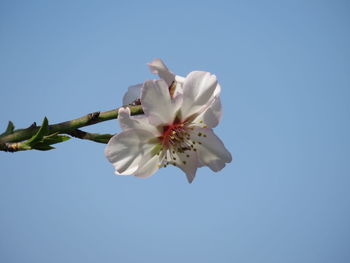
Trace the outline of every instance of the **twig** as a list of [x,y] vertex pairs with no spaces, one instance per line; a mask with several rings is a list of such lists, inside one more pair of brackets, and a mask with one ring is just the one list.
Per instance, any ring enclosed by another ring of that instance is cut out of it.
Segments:
[[107,144],[110,139],[113,135],[111,134],[105,134],[91,133],[83,131],[79,129],[77,129],[64,133],[66,134],[76,138],[94,141],[95,142]]
[[[48,127],[48,136],[55,133],[60,134],[68,134],[74,137],[91,140],[97,142],[103,143],[107,143],[109,139],[112,135],[108,134],[104,134],[88,133],[77,129],[79,128],[96,124],[102,122],[118,118],[118,112],[119,108],[104,112],[96,112],[88,114],[79,118],[64,122],[50,125]],[[41,128],[34,123],[27,128],[14,130],[10,134],[6,133],[0,136],[0,151],[9,151],[11,152],[21,150],[25,150],[20,148],[21,142],[29,139]],[[125,106],[130,108],[131,115],[136,115],[143,114],[142,105],[131,105],[129,106]]]

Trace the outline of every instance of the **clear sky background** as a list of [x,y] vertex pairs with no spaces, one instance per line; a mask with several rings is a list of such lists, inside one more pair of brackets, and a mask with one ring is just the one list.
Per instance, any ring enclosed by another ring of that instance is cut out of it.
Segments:
[[[0,1],[0,130],[4,130],[11,119],[18,128],[28,127],[33,121],[40,123],[45,115],[53,124],[100,110],[108,110],[121,106],[121,99],[128,86],[156,77],[149,73],[146,63],[159,56],[177,74],[184,75],[194,70],[205,70],[216,74],[222,87],[224,113],[222,121],[215,130],[233,155],[234,161],[218,174],[206,168],[199,169],[195,182],[189,186],[183,173],[174,167],[163,169],[149,179],[114,176],[113,168],[103,155],[104,145],[76,139],[58,145],[56,150],[45,152],[0,153],[0,263],[137,262],[200,262],[204,263],[219,262],[300,262],[350,262],[350,168],[350,125],[350,5],[348,1],[277,1],[42,1]],[[86,129],[90,131],[115,133],[119,131],[118,122],[113,120]]]

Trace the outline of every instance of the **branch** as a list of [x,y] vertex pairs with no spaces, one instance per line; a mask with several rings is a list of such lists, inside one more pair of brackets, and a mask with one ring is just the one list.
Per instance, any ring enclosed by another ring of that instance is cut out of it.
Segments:
[[3,143],[1,144],[0,145],[0,149],[1,151],[10,152],[14,152],[28,150],[26,146],[22,143]]
[[[88,114],[79,118],[64,122],[50,125],[47,126],[48,131],[46,135],[57,134],[68,134],[74,137],[91,140],[102,143],[106,143],[112,135],[104,134],[99,134],[89,133],[78,130],[79,128],[96,124],[102,122],[118,118],[118,112],[119,108],[104,112],[96,112]],[[38,132],[41,127],[37,126],[35,122],[30,126],[28,128],[24,129],[13,130],[13,125],[11,121],[8,125],[12,128],[8,128],[4,134],[0,135],[0,151],[8,151],[29,150],[27,149],[21,149],[21,142],[27,140],[31,138]],[[136,115],[143,114],[142,105],[131,105],[129,106],[131,115]]]
[[95,142],[107,144],[110,139],[113,135],[111,134],[105,134],[91,133],[83,131],[79,129],[77,129],[64,133],[66,134],[76,138],[94,141]]

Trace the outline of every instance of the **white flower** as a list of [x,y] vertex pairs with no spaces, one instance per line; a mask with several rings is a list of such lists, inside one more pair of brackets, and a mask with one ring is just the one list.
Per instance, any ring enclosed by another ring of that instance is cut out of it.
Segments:
[[164,67],[163,63],[159,64],[152,62],[150,66],[152,71],[160,75],[161,79],[154,81],[146,81],[141,88],[141,102],[145,115],[131,116],[128,108],[120,109],[118,118],[123,131],[111,138],[105,150],[106,156],[114,166],[118,175],[133,175],[141,177],[149,177],[160,168],[172,165],[179,167],[186,173],[187,179],[191,183],[195,176],[197,168],[205,165],[214,171],[219,171],[232,159],[231,155],[226,149],[220,139],[213,133],[212,128],[217,125],[221,116],[221,104],[218,96],[220,89],[215,76],[207,72],[193,71],[187,77],[182,79],[178,92],[171,95],[169,88],[177,77]]
[[[171,96],[175,96],[182,93],[182,88],[185,78],[181,76],[177,75],[170,71],[161,59],[157,58],[151,62],[147,64],[151,72],[158,75],[160,79],[163,79],[171,90]],[[141,93],[141,89],[144,83],[140,83],[129,87],[123,98],[123,105],[128,105],[134,103],[140,99]],[[219,95],[220,91],[220,87],[218,84],[215,91],[215,95]]]

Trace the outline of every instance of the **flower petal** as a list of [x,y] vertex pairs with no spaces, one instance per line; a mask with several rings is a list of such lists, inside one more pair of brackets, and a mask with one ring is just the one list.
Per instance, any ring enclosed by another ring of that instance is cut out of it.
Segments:
[[190,183],[194,180],[197,168],[198,166],[199,168],[197,153],[193,151],[186,151],[181,153],[177,151],[172,151],[171,153],[169,149],[167,158],[169,161],[169,163],[173,164],[178,167],[184,172],[185,172],[188,182]]
[[196,147],[198,154],[199,163],[206,165],[212,170],[216,172],[220,170],[225,167],[225,163],[228,163],[232,161],[232,156],[225,147],[221,140],[215,135],[212,129],[206,128],[194,127],[194,129],[191,133],[191,138],[197,142]]
[[154,125],[167,125],[173,122],[174,120],[177,109],[177,104],[175,100],[172,100],[169,92],[168,87],[164,80],[158,80],[154,81],[147,81],[145,82],[141,92],[141,101],[142,105],[145,115],[149,118],[149,122]]
[[219,97],[215,97],[211,105],[203,112],[198,116],[196,118],[193,122],[195,123],[199,123],[200,122],[207,126],[209,128],[213,128],[217,126],[221,118],[222,114],[222,108],[221,101]]
[[116,174],[127,175],[132,174],[139,168],[139,163],[143,157],[150,153],[156,144],[151,142],[154,136],[151,132],[145,130],[137,129],[133,129],[124,131],[112,137],[108,143],[107,147],[105,149],[105,154],[106,156],[116,169]]
[[216,87],[213,95],[215,96],[213,97],[218,97],[219,96],[221,92],[221,88],[220,84],[216,84],[218,85]]
[[173,95],[172,97],[174,98],[178,96],[178,95],[182,95],[183,93],[183,84],[182,84],[178,82],[176,82],[175,91],[174,89]]
[[146,156],[140,161],[139,166],[136,172],[134,172],[134,175],[138,177],[142,177],[145,178],[150,176],[154,174],[159,168],[158,163],[159,165],[159,156],[157,155],[152,155],[152,153],[151,153]]
[[123,101],[123,105],[127,105],[131,104],[136,100],[140,98],[141,90],[143,84],[138,84],[136,85],[130,86],[128,87],[128,91],[124,94]]
[[150,70],[153,74],[158,74],[158,76],[166,82],[168,87],[175,81],[175,74],[174,74],[169,70],[161,59],[157,58],[152,61],[153,62],[148,63]]
[[187,76],[183,85],[183,104],[181,108],[182,120],[185,120],[189,117],[195,114],[198,114],[211,104],[214,97],[214,93],[216,89],[217,85],[217,80],[215,75],[211,75],[209,72],[197,71],[193,71]]
[[123,130],[134,129],[141,129],[146,130],[154,134],[154,138],[160,135],[161,134],[159,130],[153,125],[150,124],[147,117],[144,115],[130,116],[130,109],[126,107],[124,108],[120,108],[118,112],[118,118],[120,125]]
[[182,85],[184,83],[185,79],[184,77],[177,75],[175,76],[175,80],[178,84]]

